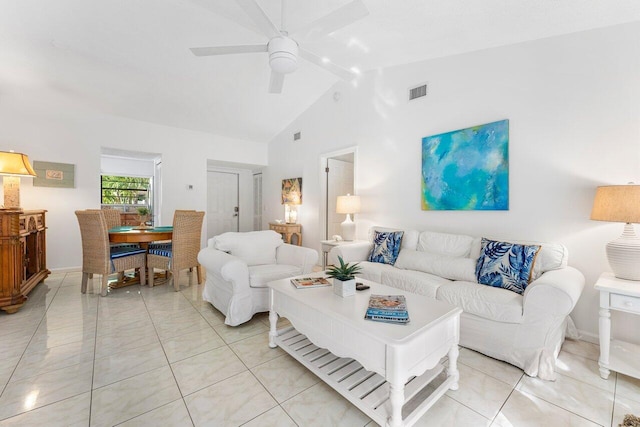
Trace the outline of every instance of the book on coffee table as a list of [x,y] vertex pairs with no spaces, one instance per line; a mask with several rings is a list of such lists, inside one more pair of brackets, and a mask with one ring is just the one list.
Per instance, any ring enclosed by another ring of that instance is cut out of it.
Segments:
[[302,278],[292,278],[291,282],[295,287],[299,289],[306,288],[311,288],[331,286],[331,284],[326,277],[306,277]]
[[406,305],[406,300],[404,295],[370,295],[369,304],[365,315],[365,319],[384,322],[406,324],[410,321]]

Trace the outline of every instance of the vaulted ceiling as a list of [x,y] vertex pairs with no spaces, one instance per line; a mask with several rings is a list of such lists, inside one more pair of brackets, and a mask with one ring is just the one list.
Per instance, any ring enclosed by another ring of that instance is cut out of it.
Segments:
[[[190,47],[267,43],[267,38],[234,0],[3,0],[0,6],[0,103],[4,92],[33,90],[45,99],[66,100],[62,105],[70,105],[144,121],[256,141],[267,142],[338,81],[338,77],[302,59],[299,69],[286,77],[282,94],[268,94],[270,70],[266,53],[197,57],[190,52]],[[347,0],[286,0],[285,18],[294,38],[308,50],[347,69],[354,67],[362,72],[434,58],[640,20],[640,3],[636,0],[482,0],[362,0],[369,12],[367,16],[328,35],[319,36],[295,31],[351,2]],[[278,27],[281,19],[281,0],[256,0]]]

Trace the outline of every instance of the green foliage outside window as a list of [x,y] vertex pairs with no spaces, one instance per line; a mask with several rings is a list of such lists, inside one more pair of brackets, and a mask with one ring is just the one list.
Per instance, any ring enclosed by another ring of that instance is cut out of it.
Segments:
[[149,198],[150,178],[130,177],[103,175],[101,179],[101,203],[118,205],[127,204],[149,204],[148,196]]

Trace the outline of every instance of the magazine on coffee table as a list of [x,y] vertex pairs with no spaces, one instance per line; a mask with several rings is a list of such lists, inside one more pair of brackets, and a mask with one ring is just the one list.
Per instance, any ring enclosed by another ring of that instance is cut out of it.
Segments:
[[331,284],[326,277],[306,277],[302,278],[292,278],[291,282],[295,287],[299,289],[306,288],[311,288],[331,286]]
[[406,305],[406,300],[404,295],[370,295],[369,304],[365,315],[365,319],[384,322],[406,324],[410,321]]

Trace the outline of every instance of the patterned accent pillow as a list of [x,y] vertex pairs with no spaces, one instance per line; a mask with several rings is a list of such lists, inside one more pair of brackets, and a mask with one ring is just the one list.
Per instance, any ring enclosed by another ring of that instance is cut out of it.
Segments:
[[476,275],[478,283],[506,289],[515,292],[519,294],[523,294],[526,287],[530,282],[535,259],[540,249],[540,245],[525,245],[502,242],[482,238],[481,246],[481,252],[476,265]]
[[387,232],[376,231],[373,240],[374,247],[367,261],[387,264],[394,265],[399,253],[404,232],[403,231]]

